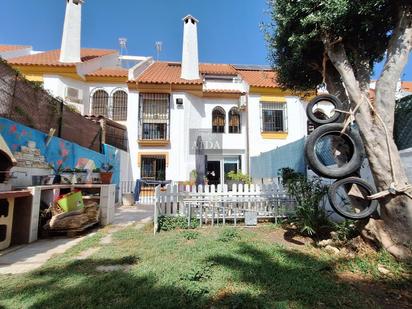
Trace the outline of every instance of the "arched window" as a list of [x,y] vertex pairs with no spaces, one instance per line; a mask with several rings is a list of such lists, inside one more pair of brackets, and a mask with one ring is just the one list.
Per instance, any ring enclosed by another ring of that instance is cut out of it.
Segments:
[[108,117],[108,108],[109,96],[107,92],[103,90],[98,90],[93,94],[92,99],[92,114],[97,116],[100,115],[106,117]]
[[240,114],[237,108],[235,107],[233,107],[229,112],[229,133],[240,133],[241,128],[240,123]]
[[122,90],[117,90],[113,95],[113,112],[112,116],[113,120],[118,121],[126,121],[127,119],[127,106],[128,96],[126,92]]
[[224,109],[220,107],[217,107],[213,110],[212,115],[212,132],[215,133],[224,133],[225,131],[225,113]]

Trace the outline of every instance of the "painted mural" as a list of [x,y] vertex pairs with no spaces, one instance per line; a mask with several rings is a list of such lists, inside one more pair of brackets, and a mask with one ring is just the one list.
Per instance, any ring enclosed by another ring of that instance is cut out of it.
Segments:
[[113,167],[113,175],[112,182],[118,184],[120,176],[119,172],[120,166],[120,157],[119,150],[109,145],[104,145],[103,149],[104,154],[99,153],[80,146],[57,137],[48,138],[48,135],[10,120],[0,117],[0,133],[18,161],[18,166],[28,168],[40,168],[49,169],[52,165],[56,170],[59,166],[62,169],[81,169],[92,170],[96,168],[100,168],[103,164],[111,164]]

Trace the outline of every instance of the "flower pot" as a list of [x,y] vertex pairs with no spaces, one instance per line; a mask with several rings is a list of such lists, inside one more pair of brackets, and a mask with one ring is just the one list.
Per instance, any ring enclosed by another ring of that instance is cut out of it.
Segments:
[[110,172],[102,172],[100,173],[101,183],[104,184],[109,184],[111,183],[112,175],[114,173]]
[[83,171],[79,171],[81,172],[75,172],[76,179],[76,183],[81,184],[86,183],[87,173]]
[[63,172],[61,175],[61,183],[64,184],[71,184],[72,180],[73,174],[72,172]]
[[100,172],[93,172],[92,175],[92,182],[96,184],[97,184],[101,183],[101,179]]

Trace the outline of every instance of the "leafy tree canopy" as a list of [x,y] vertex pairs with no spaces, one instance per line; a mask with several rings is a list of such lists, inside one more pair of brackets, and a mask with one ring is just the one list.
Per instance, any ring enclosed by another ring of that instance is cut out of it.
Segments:
[[397,8],[402,2],[390,0],[273,0],[269,2],[273,23],[265,27],[270,50],[270,57],[272,64],[278,71],[278,81],[286,88],[298,90],[308,90],[313,89],[322,82],[322,66],[324,47],[322,41],[323,35],[335,40],[342,39],[349,59],[356,73],[357,64],[368,62],[372,71],[374,63],[382,60],[392,33],[396,25],[397,19]]

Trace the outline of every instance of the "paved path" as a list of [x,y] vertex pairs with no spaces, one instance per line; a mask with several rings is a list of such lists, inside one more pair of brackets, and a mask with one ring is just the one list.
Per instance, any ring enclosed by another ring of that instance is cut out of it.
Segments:
[[153,205],[140,205],[138,206],[134,206],[128,207],[124,206],[117,208],[113,225],[128,225],[145,220],[153,219],[154,210]]
[[[77,244],[91,234],[74,239],[63,237],[39,240],[31,244],[21,246],[0,252],[0,274],[17,274],[30,272],[44,265],[52,256],[64,253],[64,252]],[[138,225],[151,221],[153,217],[153,206],[149,205],[144,206],[122,207],[117,208],[114,221],[109,231],[106,242],[110,243],[112,233],[125,227],[132,224],[139,223]],[[92,253],[87,252],[85,257]],[[78,258],[86,258],[82,256]]]

